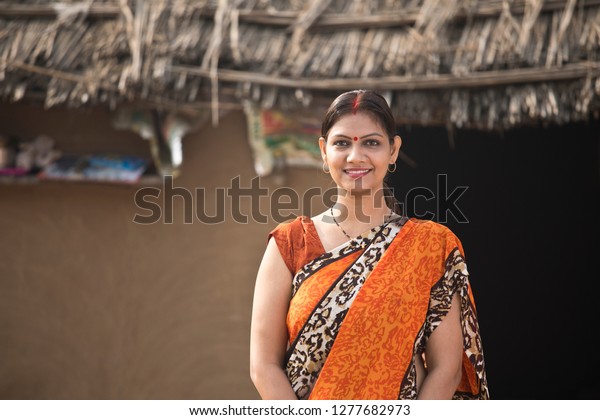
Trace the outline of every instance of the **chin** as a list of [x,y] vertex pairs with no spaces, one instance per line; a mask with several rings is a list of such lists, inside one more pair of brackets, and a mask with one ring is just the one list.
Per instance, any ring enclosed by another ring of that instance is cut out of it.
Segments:
[[369,182],[362,185],[357,185],[357,183],[351,184],[346,183],[346,185],[343,185],[344,189],[348,191],[351,194],[362,194],[360,195],[369,194],[374,194],[378,190],[382,189],[382,184],[373,185]]

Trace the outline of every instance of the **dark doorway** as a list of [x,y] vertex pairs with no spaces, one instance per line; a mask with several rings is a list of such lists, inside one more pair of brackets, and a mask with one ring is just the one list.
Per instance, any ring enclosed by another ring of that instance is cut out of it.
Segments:
[[[462,240],[478,309],[491,396],[495,399],[600,399],[600,386],[597,380],[600,370],[596,344],[599,329],[595,318],[600,306],[598,263],[600,168],[600,121],[559,126],[518,128],[501,133],[460,130],[453,132],[455,148],[450,148],[447,131],[443,128],[402,127],[398,130],[403,139],[403,151],[419,165],[415,169],[401,162],[390,180],[398,199],[403,201],[408,215],[435,220],[448,226]],[[460,215],[443,202],[444,187],[440,182],[447,183],[447,197],[459,186],[469,187],[454,203],[469,222],[459,223]],[[426,189],[437,195],[434,200],[418,194]]]

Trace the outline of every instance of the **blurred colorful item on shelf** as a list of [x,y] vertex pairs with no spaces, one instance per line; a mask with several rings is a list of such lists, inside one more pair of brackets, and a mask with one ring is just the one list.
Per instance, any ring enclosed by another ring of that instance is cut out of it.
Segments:
[[126,183],[137,183],[145,171],[149,162],[145,159],[133,156],[123,156],[107,154],[97,154],[99,155],[76,156],[64,156],[58,159],[42,172],[38,175],[42,179],[68,180],[77,181],[96,181]]
[[54,149],[55,141],[50,137],[45,135],[41,135],[36,138],[33,142],[34,160],[34,166],[39,169],[45,168],[49,165],[61,155],[60,151]]
[[54,140],[46,135],[41,135],[31,142],[20,141],[16,138],[4,135],[0,135],[0,176],[20,177],[38,172],[44,169],[60,156],[60,152],[54,149]]
[[83,156],[64,155],[59,158],[37,176],[41,179],[53,179],[76,180],[81,180],[85,179],[83,171],[87,165],[87,159]]
[[149,162],[146,159],[134,156],[123,156],[107,154],[105,155],[93,155],[88,158],[89,165],[96,167],[101,167],[114,168],[124,170],[136,171],[140,168],[145,168]]
[[16,168],[12,167],[14,168],[0,168],[0,176],[7,176],[16,177],[23,176],[28,174],[28,171],[21,168]]
[[44,135],[40,135],[32,142],[20,142],[18,146],[19,151],[16,156],[15,166],[29,172],[33,170],[42,170],[49,166],[53,162],[61,155],[60,151],[54,149],[55,142],[51,137]]

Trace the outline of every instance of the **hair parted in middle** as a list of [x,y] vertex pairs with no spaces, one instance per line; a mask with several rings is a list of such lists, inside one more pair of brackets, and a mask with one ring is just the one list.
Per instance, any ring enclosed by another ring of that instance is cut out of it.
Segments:
[[334,100],[328,109],[322,122],[321,135],[326,138],[332,126],[342,117],[349,114],[355,114],[358,112],[363,112],[369,114],[385,131],[390,142],[393,143],[393,139],[396,133],[396,124],[391,110],[387,102],[383,96],[376,92],[371,90],[353,90],[341,94]]

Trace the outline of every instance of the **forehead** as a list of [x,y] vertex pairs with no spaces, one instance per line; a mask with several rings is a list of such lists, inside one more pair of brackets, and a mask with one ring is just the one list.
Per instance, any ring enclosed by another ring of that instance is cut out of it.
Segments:
[[360,137],[362,135],[376,132],[382,134],[380,135],[385,136],[385,131],[379,122],[374,117],[367,113],[361,112],[354,114],[348,114],[341,117],[331,128],[329,132],[329,136],[340,135],[338,134],[349,136],[356,136]]

